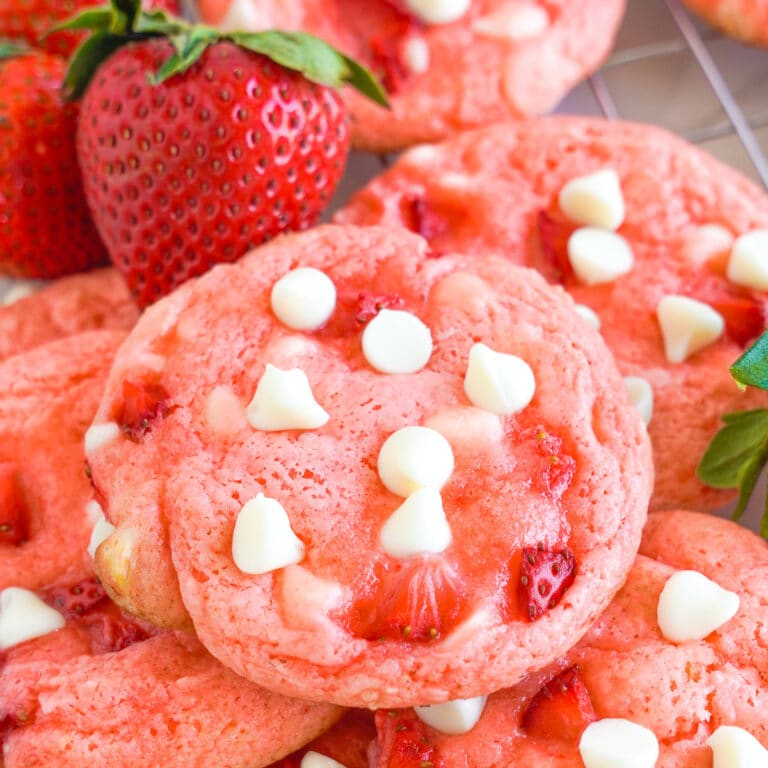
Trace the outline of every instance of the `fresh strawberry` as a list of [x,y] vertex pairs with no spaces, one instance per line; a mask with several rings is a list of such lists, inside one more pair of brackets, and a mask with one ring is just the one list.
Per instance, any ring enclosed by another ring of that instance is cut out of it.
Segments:
[[420,195],[408,195],[401,200],[400,208],[404,226],[428,240],[445,233],[448,227],[448,222],[440,216],[429,206],[425,197]]
[[[530,473],[534,488],[553,502],[559,500],[571,485],[576,472],[576,460],[565,452],[562,440],[558,435],[542,426],[510,432],[509,439],[519,447],[525,444],[531,446],[531,450],[527,451]],[[522,455],[523,451],[517,450]]]
[[38,52],[19,53],[18,49],[4,47],[0,49],[0,244],[0,274],[18,277],[51,278],[87,269],[109,260],[91,220],[82,188],[75,147],[75,136],[78,106],[66,102],[61,88],[66,66],[59,58]]
[[41,596],[43,600],[62,614],[68,622],[72,622],[88,633],[93,653],[104,653],[118,651],[136,642],[140,642],[149,636],[146,630],[122,612],[109,598],[98,580],[92,577],[73,584],[57,584],[45,590]]
[[572,551],[567,548],[551,549],[540,546],[523,548],[518,587],[518,596],[519,604],[523,605],[526,617],[531,621],[535,621],[559,603],[565,593],[575,580],[576,572],[576,560]]
[[522,716],[521,725],[528,736],[542,739],[563,741],[575,744],[586,727],[598,719],[588,691],[579,674],[578,666],[572,666],[550,680],[534,695]]
[[[346,114],[338,92],[320,83],[339,85],[348,82],[384,102],[378,83],[363,68],[311,36],[301,33],[261,32],[228,34],[139,11],[139,0],[115,0],[96,15],[101,25],[73,61],[66,81],[76,95],[84,90],[78,134],[78,148],[86,193],[94,218],[115,265],[124,275],[139,304],[145,306],[220,261],[232,261],[283,230],[304,230],[315,222],[331,196],[344,168],[350,142]],[[103,63],[88,56],[103,46],[115,51]],[[126,16],[118,6],[136,11]]]
[[723,296],[725,297],[712,299],[708,303],[723,316],[726,328],[726,334],[736,343],[745,348],[750,342],[759,336],[766,328],[766,319],[764,305],[749,296]]
[[415,558],[380,567],[371,585],[353,607],[349,624],[352,634],[371,640],[388,639],[412,642],[427,642],[438,639],[455,627],[463,618],[466,599],[461,579],[451,565],[441,558]]
[[379,759],[372,763],[377,768],[440,768],[445,762],[440,758],[438,750],[430,741],[428,735],[428,728],[415,714],[412,710],[379,710],[375,716],[377,735],[375,754]]
[[124,380],[122,388],[122,398],[116,420],[124,434],[135,442],[139,440],[151,430],[154,423],[162,420],[166,417],[170,410],[168,393],[161,385],[147,382]]
[[[48,34],[54,27],[76,13],[99,4],[103,0],[0,0],[0,38],[26,40],[30,45],[67,58],[84,36],[71,32],[55,32]],[[151,8],[163,9],[176,14],[181,12],[179,0],[148,0],[147,5]]]
[[574,273],[568,256],[567,247],[568,240],[576,227],[573,223],[568,221],[560,214],[542,210],[537,214],[536,223],[541,250],[541,261],[535,265],[551,283],[565,284],[573,279]]
[[17,470],[16,465],[10,462],[0,462],[0,545],[9,544],[15,546],[22,544],[28,537],[26,508],[17,483]]

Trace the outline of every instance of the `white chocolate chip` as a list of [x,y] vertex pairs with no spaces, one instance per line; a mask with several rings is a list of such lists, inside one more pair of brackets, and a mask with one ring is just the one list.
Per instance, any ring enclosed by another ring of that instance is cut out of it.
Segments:
[[315,400],[306,374],[300,369],[281,370],[267,363],[266,370],[258,384],[253,398],[246,411],[248,421],[254,428],[266,431],[276,431],[296,429],[314,429],[324,426],[329,419],[329,415]]
[[440,704],[424,706],[415,706],[414,711],[421,720],[436,730],[448,734],[461,734],[470,731],[478,722],[483,712],[487,699],[486,695],[469,699],[458,699]]
[[683,241],[682,252],[685,257],[692,265],[701,266],[705,264],[713,258],[730,250],[734,241],[734,236],[729,230],[718,224],[706,224],[695,227],[686,233]]
[[444,24],[454,22],[466,14],[471,4],[471,0],[405,0],[408,10],[426,24]]
[[108,422],[101,424],[95,424],[88,428],[84,437],[84,451],[87,456],[91,454],[100,448],[116,440],[120,434],[120,426],[115,422]]
[[329,757],[310,750],[302,758],[300,764],[300,768],[347,768],[343,764]]
[[672,363],[680,363],[695,353],[716,341],[723,333],[725,326],[723,317],[709,305],[691,298],[677,295],[664,296],[657,306],[657,315],[663,337],[666,359]]
[[726,273],[727,278],[733,283],[762,291],[768,290],[768,229],[752,231],[737,238],[733,245]]
[[601,320],[594,310],[586,305],[582,304],[576,304],[575,307],[576,312],[590,325],[597,330],[600,330],[601,326]]
[[65,626],[65,621],[63,616],[45,603],[34,593],[28,590],[16,587],[9,587],[0,592],[0,650],[4,650],[21,643],[53,632]]
[[42,283],[25,280],[15,280],[10,285],[7,291],[2,294],[2,300],[0,303],[3,306],[10,306],[18,301],[31,295],[41,288]]
[[625,215],[625,204],[618,175],[614,169],[604,169],[591,174],[575,178],[564,185],[559,193],[559,205],[564,214],[575,223],[614,231],[623,223]]
[[382,373],[395,374],[415,373],[425,366],[432,354],[433,344],[430,330],[418,317],[406,311],[382,309],[367,325],[362,336],[362,347],[365,358],[374,369]]
[[99,506],[100,514],[93,526],[87,550],[91,558],[95,558],[96,552],[101,543],[111,536],[116,530],[115,526],[107,521]]
[[537,37],[543,33],[549,26],[549,17],[546,11],[539,6],[524,2],[507,2],[492,12],[477,19],[473,24],[473,29],[477,34],[488,37],[519,42]]
[[624,379],[631,401],[640,413],[646,425],[650,423],[653,411],[653,390],[651,385],[645,378],[634,376],[627,376]]
[[652,731],[628,720],[616,718],[606,718],[589,724],[580,737],[579,751],[586,768],[654,768],[659,755],[658,740]]
[[754,736],[742,728],[735,726],[719,726],[706,742],[713,752],[713,768],[768,768],[768,752]]
[[304,558],[305,548],[303,543],[293,532],[286,511],[279,502],[260,493],[256,498],[245,503],[239,512],[235,523],[232,540],[232,554],[235,564],[241,571],[251,574],[262,574],[300,562]]
[[387,489],[402,497],[407,497],[420,488],[427,487],[440,490],[452,474],[454,466],[454,456],[450,445],[443,435],[432,429],[420,426],[411,426],[400,429],[389,436],[382,445],[378,457],[377,465],[380,478]]
[[658,600],[657,611],[657,619],[660,630],[665,639],[678,643],[693,640],[701,640],[730,620],[738,610],[740,601],[737,594],[724,589],[697,571],[684,570],[676,572],[667,580]]
[[610,282],[631,271],[634,265],[634,256],[630,245],[622,236],[610,231],[593,227],[583,227],[574,231],[568,239],[567,250],[570,263],[578,279],[588,285],[592,285]]
[[515,355],[500,353],[481,343],[475,343],[470,351],[464,382],[464,391],[471,402],[478,407],[500,415],[511,415],[520,411],[528,405],[535,394],[536,384],[533,372],[527,363]]
[[270,301],[273,313],[283,324],[292,329],[303,331],[315,330],[323,326],[331,316],[336,306],[336,289],[332,280],[323,272],[314,268],[303,267],[291,270],[274,284],[271,292]]
[[420,554],[443,552],[451,543],[451,531],[445,516],[439,491],[425,486],[413,492],[387,520],[382,527],[379,539],[382,549],[388,554],[397,558],[405,558]]
[[212,431],[220,435],[232,435],[239,431],[246,423],[246,414],[245,409],[233,389],[225,385],[217,385],[206,397],[203,406],[203,412],[205,421]]
[[411,36],[403,43],[402,54],[405,63],[413,74],[423,74],[429,69],[430,59],[430,54],[428,45],[423,37]]
[[228,5],[226,15],[217,23],[217,28],[222,31],[229,32],[241,30],[250,31],[255,31],[261,29],[264,25],[260,13],[255,4],[248,0],[232,0]]

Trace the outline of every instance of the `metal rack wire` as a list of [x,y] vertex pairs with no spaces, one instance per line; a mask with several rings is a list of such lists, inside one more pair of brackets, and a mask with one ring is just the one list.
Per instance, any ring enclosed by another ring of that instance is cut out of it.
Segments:
[[623,50],[611,56],[602,69],[589,79],[589,87],[602,114],[609,119],[620,119],[624,117],[615,99],[606,75],[612,68],[631,63],[647,64],[651,59],[687,50],[693,57],[724,112],[726,120],[698,126],[684,133],[685,138],[695,143],[699,143],[732,135],[738,138],[758,177],[768,189],[768,160],[755,134],[755,129],[768,125],[768,115],[761,119],[749,120],[742,108],[737,96],[729,85],[710,51],[709,44],[723,37],[718,33],[709,29],[700,30],[687,11],[683,8],[678,0],[664,0],[665,7],[679,31],[680,37],[657,41]]

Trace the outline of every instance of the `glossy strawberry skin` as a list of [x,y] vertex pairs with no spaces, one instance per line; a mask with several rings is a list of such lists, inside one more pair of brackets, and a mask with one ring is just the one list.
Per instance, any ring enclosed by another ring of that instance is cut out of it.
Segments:
[[518,592],[519,605],[525,606],[525,614],[530,621],[535,621],[558,604],[575,579],[577,569],[575,556],[571,550],[565,547],[559,548],[548,548],[541,545],[537,547],[523,547]]
[[529,737],[576,743],[584,729],[591,723],[598,719],[588,691],[581,677],[577,666],[572,666],[546,682],[532,698],[521,719],[521,726]]
[[152,429],[153,424],[165,418],[169,411],[169,396],[166,390],[159,384],[138,381],[124,380],[122,388],[122,399],[116,419],[118,424],[125,435],[133,441],[137,442]]
[[212,45],[188,70],[155,87],[147,83],[147,73],[156,72],[172,51],[168,42],[159,38],[123,46],[101,66],[84,95],[78,135],[78,148],[86,192],[96,223],[115,265],[123,273],[139,304],[144,307],[192,276],[199,275],[219,261],[234,261],[247,251],[284,230],[303,230],[315,223],[343,172],[349,141],[346,117],[339,94],[226,41]]
[[[82,39],[82,35],[70,32],[57,32],[50,35],[46,34],[56,25],[85,9],[103,4],[103,0],[0,0],[0,38],[23,40],[50,53],[68,57]],[[164,9],[176,14],[181,12],[179,0],[145,0],[146,7],[153,9]]]
[[444,764],[436,747],[430,743],[428,727],[410,710],[379,710],[375,716],[378,760],[371,763],[377,768],[441,768]]
[[52,278],[88,269],[107,262],[108,257],[91,220],[81,183],[75,148],[78,106],[64,101],[61,85],[65,69],[64,60],[42,53],[31,53],[0,61],[0,247],[0,273],[17,277]]
[[10,462],[0,462],[0,546],[5,545],[18,546],[26,540],[28,535],[25,506],[17,482],[17,470],[16,465]]

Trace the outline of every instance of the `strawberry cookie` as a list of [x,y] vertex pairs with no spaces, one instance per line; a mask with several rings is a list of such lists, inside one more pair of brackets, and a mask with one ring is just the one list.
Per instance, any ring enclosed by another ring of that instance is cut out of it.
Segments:
[[529,676],[522,684],[490,696],[407,710],[385,710],[377,713],[378,740],[372,751],[372,768],[399,766],[406,755],[410,765],[489,767],[503,765],[545,765],[550,768],[602,768],[606,767],[657,768],[762,768],[768,764],[768,654],[763,617],[768,585],[759,575],[768,570],[768,545],[754,534],[732,522],[691,512],[678,511],[650,514],[637,560],[624,587],[580,643],[548,670]]
[[51,342],[0,363],[0,589],[9,586],[37,589],[72,570],[77,570],[92,562],[86,551],[94,523],[100,516],[99,506],[92,502],[92,490],[85,472],[84,439],[99,402],[113,356],[125,334],[115,331],[94,331]]
[[440,145],[418,147],[405,154],[394,167],[357,194],[337,218],[338,222],[406,227],[427,237],[433,251],[455,250],[503,255],[513,263],[533,267],[570,292],[585,317],[599,329],[615,356],[633,398],[648,424],[655,455],[656,479],[651,509],[685,506],[709,510],[728,503],[733,494],[708,488],[696,479],[695,470],[724,413],[766,404],[765,392],[738,390],[728,371],[729,366],[766,325],[768,280],[762,258],[768,243],[768,197],[750,181],[676,137],[653,127],[570,117],[552,117],[532,122],[497,126],[459,136]]
[[100,768],[114,766],[183,768],[212,765],[223,768],[258,768],[280,758],[316,736],[340,716],[340,710],[330,705],[312,704],[267,692],[240,678],[215,661],[193,637],[160,631],[127,618],[110,602],[95,578],[86,578],[76,583],[58,583],[38,594],[14,587],[0,592],[0,740],[5,768]]
[[137,320],[139,312],[131,297],[123,279],[114,269],[104,269],[62,278],[31,294],[0,308],[0,360],[49,341],[87,331],[100,329],[129,330]]
[[[100,570],[114,586],[145,582],[144,596],[160,608],[149,584],[161,572],[170,611],[179,595],[203,644],[228,667],[263,686],[306,698],[355,706],[391,706],[472,696],[510,684],[563,654],[586,631],[622,583],[636,553],[651,486],[650,452],[645,428],[599,335],[575,310],[569,298],[532,271],[513,268],[504,260],[431,253],[425,240],[402,230],[327,226],[277,240],[173,293],[145,312],[117,357],[95,422],[109,437],[87,454],[97,487],[116,530],[97,551]],[[143,591],[132,592],[139,609]],[[174,592],[167,573],[179,579]]]
[[376,151],[392,151],[420,142],[435,141],[457,131],[505,119],[540,114],[551,110],[570,88],[599,66],[610,50],[624,11],[624,0],[394,0],[366,0],[364,13],[358,0],[198,0],[198,10],[205,21],[226,28],[260,29],[270,27],[307,30],[323,37],[366,64],[379,76],[390,94],[392,110],[381,109],[350,91],[346,98],[353,115],[352,140],[356,147]]
[[768,46],[768,2],[764,0],[683,0],[688,7],[714,26],[720,29],[730,36],[755,45]]

